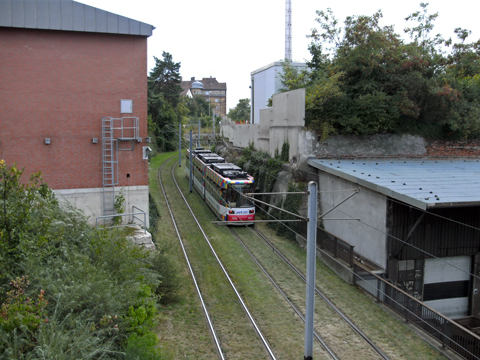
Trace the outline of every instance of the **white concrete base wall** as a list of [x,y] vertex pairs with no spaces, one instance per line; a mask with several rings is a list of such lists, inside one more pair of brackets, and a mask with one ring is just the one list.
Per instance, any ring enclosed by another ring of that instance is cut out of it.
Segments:
[[468,316],[468,297],[458,298],[446,299],[438,300],[424,301],[424,304],[428,306],[446,316],[452,319],[456,319],[461,318]]
[[[96,217],[103,215],[103,188],[85,188],[81,189],[65,189],[53,190],[56,196],[59,201],[67,201],[79,209],[82,210],[89,219],[89,223],[95,224]],[[146,212],[146,217],[147,229],[149,226],[149,201],[148,197],[149,189],[148,185],[146,186],[137,186],[115,187],[115,192],[118,193],[123,189],[123,194],[125,198],[125,213],[138,212],[138,210],[132,211],[132,206],[135,206]],[[132,217],[124,217],[124,223],[132,222]],[[140,215],[136,217],[141,217]]]
[[[354,251],[385,269],[387,260],[386,223],[387,202],[385,196],[374,193],[367,189],[330,174],[320,171],[319,178],[320,202],[319,214],[325,213],[345,199],[352,193],[354,188],[360,188],[360,192],[351,198],[327,215],[323,223],[326,230],[346,241],[355,247]],[[330,219],[340,219],[349,219],[350,220],[327,220]],[[359,218],[362,222],[350,219]]]

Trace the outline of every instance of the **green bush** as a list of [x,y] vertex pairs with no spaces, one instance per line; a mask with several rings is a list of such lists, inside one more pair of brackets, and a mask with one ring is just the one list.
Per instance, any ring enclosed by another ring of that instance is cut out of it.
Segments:
[[[128,240],[124,229],[100,230],[91,227],[82,213],[68,204],[60,205],[47,187],[42,185],[40,176],[36,173],[26,185],[20,179],[22,171],[13,166],[8,168],[2,160],[0,169],[0,359],[74,359],[125,358],[125,353],[134,354],[138,350],[140,359],[161,359],[161,357],[146,357],[151,355],[160,356],[156,349],[156,341],[149,335],[161,296],[173,298],[170,293],[175,287],[170,281],[175,281],[174,267],[170,268],[163,255],[156,251],[149,251]],[[128,341],[136,335],[139,340]]]

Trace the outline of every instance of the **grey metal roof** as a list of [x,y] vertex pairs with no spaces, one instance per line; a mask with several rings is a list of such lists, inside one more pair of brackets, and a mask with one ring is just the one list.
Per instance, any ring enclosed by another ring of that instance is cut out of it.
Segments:
[[154,27],[151,25],[70,0],[0,0],[0,27],[8,27],[38,29],[71,31],[104,33],[151,36]]
[[422,209],[437,207],[464,206],[480,205],[480,162],[476,159],[461,159],[447,160],[417,159],[347,160],[316,159],[309,159],[308,164],[316,168],[406,203]]

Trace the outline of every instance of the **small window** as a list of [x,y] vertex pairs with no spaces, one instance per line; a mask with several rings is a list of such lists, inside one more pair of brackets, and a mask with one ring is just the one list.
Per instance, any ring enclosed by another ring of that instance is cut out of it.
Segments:
[[215,102],[218,103],[219,102],[219,98],[215,98]]

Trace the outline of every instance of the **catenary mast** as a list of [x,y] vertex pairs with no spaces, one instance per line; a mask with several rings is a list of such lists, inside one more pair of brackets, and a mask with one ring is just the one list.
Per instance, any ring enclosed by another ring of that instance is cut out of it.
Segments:
[[292,31],[291,27],[292,23],[292,19],[291,17],[292,13],[291,0],[286,0],[285,5],[285,60],[293,61],[292,60]]

